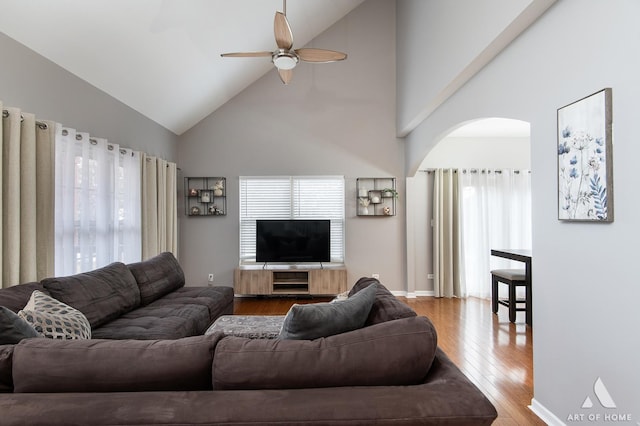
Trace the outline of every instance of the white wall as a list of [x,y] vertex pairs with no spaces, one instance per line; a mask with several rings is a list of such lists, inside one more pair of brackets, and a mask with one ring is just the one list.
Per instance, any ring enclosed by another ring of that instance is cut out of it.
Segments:
[[[570,423],[570,414],[584,414],[586,423],[604,424],[604,417],[598,422],[588,422],[588,416],[611,414],[631,415],[631,425],[640,421],[640,369],[636,361],[640,350],[638,304],[640,288],[635,278],[637,253],[635,237],[640,235],[640,223],[635,214],[640,208],[640,199],[636,196],[637,160],[640,156],[640,144],[636,143],[637,104],[640,94],[640,58],[632,53],[640,40],[637,18],[640,14],[640,2],[633,0],[565,0],[556,3],[533,25],[437,110],[407,137],[407,170],[412,175],[441,134],[457,124],[478,117],[496,116],[516,118],[531,123],[531,156],[533,207],[534,408],[551,424]],[[612,224],[567,223],[557,221],[557,148],[556,109],[605,87],[613,88],[615,220]],[[617,405],[616,409],[603,409],[594,393],[594,382],[600,376]],[[580,408],[587,395],[594,403],[594,408]],[[398,22],[398,28],[411,29]]]
[[[379,273],[382,282],[393,290],[405,290],[404,221],[404,143],[395,137],[395,1],[371,0],[364,3],[312,42],[311,46],[343,51],[349,54],[347,61],[330,64],[300,64],[295,69],[292,83],[288,86],[281,84],[274,69],[180,138],[179,163],[184,176],[226,176],[228,185],[227,216],[211,218],[192,218],[179,214],[181,240],[180,260],[190,284],[205,284],[207,273],[215,273],[217,285],[232,285],[234,268],[238,267],[238,176],[248,175],[344,175],[346,179],[346,262],[349,286],[360,277]],[[355,182],[357,177],[382,177],[397,176],[400,197],[396,217],[356,218]]]
[[530,144],[529,138],[514,138],[508,137],[492,138],[447,137],[436,145],[425,158],[418,168],[422,170],[434,168],[481,168],[498,169],[502,168],[523,169],[530,169],[531,165]]
[[177,136],[171,132],[105,93],[0,32],[0,50],[2,57],[0,68],[0,98],[5,106],[19,107],[25,112],[34,113],[38,119],[52,120],[81,131],[90,132],[92,136],[106,138],[125,147],[146,152],[175,162],[177,158]]

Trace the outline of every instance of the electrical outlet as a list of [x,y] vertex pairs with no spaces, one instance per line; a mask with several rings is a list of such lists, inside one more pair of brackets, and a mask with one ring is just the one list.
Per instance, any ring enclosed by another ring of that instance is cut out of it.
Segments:
[[379,279],[380,277],[381,276],[377,273],[373,273],[372,276],[372,278]]
[[434,279],[434,274],[430,273],[427,274],[427,279]]
[[214,275],[213,273],[209,273],[208,276],[208,281],[210,285],[213,283],[214,279]]

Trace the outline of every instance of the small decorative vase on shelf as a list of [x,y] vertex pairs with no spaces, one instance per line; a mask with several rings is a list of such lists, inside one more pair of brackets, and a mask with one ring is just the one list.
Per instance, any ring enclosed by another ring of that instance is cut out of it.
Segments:
[[368,198],[360,197],[359,200],[360,207],[359,211],[359,215],[368,215],[369,213],[368,207],[370,203],[370,199]]
[[218,180],[213,187],[213,190],[214,196],[219,197],[223,196],[224,184],[225,183],[221,180]]

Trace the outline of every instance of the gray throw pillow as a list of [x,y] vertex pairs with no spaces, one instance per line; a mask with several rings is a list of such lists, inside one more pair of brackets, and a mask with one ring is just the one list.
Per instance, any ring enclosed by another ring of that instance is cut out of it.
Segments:
[[365,324],[367,326],[379,323],[403,318],[417,316],[416,312],[407,305],[398,299],[382,284],[376,278],[366,277],[361,277],[348,293],[350,297],[368,286],[375,284],[377,285],[376,297]]
[[323,303],[299,305],[295,304],[291,307],[284,320],[283,326],[279,336],[280,339],[312,340],[317,338],[330,336],[358,329],[363,327],[370,311],[376,295],[376,285],[371,285],[349,298],[331,303]]
[[26,338],[37,337],[42,337],[28,322],[21,318],[15,313],[9,309],[3,306],[0,306],[0,345],[11,344],[15,344]]

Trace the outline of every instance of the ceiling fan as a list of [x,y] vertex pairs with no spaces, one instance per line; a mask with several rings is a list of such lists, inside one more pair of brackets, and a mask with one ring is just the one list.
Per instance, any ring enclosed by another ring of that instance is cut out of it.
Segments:
[[307,48],[293,49],[293,35],[288,21],[286,17],[286,0],[283,0],[283,12],[276,11],[274,21],[274,30],[277,48],[274,52],[267,51],[249,52],[225,53],[221,54],[222,57],[270,57],[277,70],[282,81],[286,85],[291,81],[293,74],[293,70],[300,60],[313,63],[326,63],[340,61],[346,59],[347,55],[344,53],[330,50],[313,48]]

